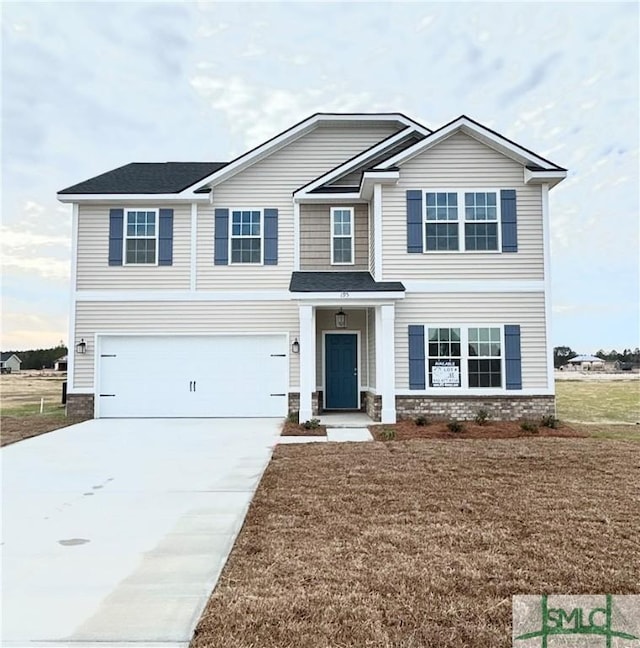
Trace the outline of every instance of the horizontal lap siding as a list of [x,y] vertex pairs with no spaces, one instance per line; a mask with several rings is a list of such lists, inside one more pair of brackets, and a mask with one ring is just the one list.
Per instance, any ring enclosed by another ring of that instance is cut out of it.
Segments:
[[492,293],[426,294],[410,293],[396,306],[395,335],[396,369],[396,389],[409,389],[408,368],[408,324],[516,324],[521,325],[521,341],[523,389],[546,388],[547,377],[544,293]]
[[[108,266],[109,226],[110,205],[79,205],[78,228],[77,290],[159,289],[163,290],[188,289],[190,281],[190,249],[191,215],[190,206],[181,205],[170,207],[174,210],[173,225],[173,262],[171,266],[142,265],[138,266]],[[161,203],[149,202],[135,207],[156,209],[168,207]]]
[[[523,184],[523,166],[465,134],[458,133],[404,164],[400,168],[400,179],[396,187],[383,186],[383,214],[384,280],[502,279],[543,280],[543,244],[541,187]],[[511,188],[517,190],[518,253],[444,253],[408,254],[406,235],[406,190],[425,188],[449,188],[454,189],[477,188]]]
[[[199,209],[198,236],[198,262],[197,285],[199,289],[267,289],[287,287],[293,267],[293,213],[292,194],[297,189],[346,160],[397,131],[399,126],[388,124],[360,124],[348,126],[321,126],[307,135],[217,186],[213,190],[214,206]],[[261,267],[213,266],[213,241],[214,231],[213,210],[217,208],[249,207],[278,209],[278,265]]]
[[[292,339],[299,336],[298,325],[298,306],[292,302],[279,301],[271,302],[78,302],[76,308],[76,336],[88,341],[87,353],[83,356],[76,356],[74,379],[74,389],[93,389],[94,350],[94,333],[125,332],[142,335],[154,333],[203,335],[221,333],[289,333]],[[299,385],[299,355],[290,354],[290,385]],[[167,370],[170,371],[170,357],[167,361]]]
[[330,205],[314,205],[302,204],[300,208],[300,268],[304,271],[367,271],[369,258],[368,243],[368,210],[366,204],[346,204],[341,206],[355,208],[355,264],[351,266],[337,265],[331,265],[331,226]]

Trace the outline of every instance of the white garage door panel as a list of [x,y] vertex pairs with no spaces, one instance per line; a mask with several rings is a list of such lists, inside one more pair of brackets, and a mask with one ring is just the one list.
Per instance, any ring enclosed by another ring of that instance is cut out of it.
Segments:
[[109,336],[100,338],[99,379],[99,416],[104,418],[113,417],[186,417],[285,416],[287,409],[287,377],[288,369],[287,338],[283,335],[264,335],[230,336]]

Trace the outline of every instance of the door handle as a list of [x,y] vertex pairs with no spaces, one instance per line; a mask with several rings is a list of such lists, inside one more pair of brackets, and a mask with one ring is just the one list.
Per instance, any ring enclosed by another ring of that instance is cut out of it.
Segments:
[[195,393],[196,389],[196,381],[193,381],[193,390]]
[[190,386],[189,388],[191,393],[193,390],[193,381],[190,381]]

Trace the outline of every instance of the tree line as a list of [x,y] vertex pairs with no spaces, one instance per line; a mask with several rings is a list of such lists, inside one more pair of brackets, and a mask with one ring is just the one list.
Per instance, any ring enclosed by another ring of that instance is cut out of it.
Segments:
[[23,351],[9,351],[21,359],[21,370],[51,368],[53,368],[55,361],[67,354],[67,347],[62,344],[58,346],[46,349],[39,349]]
[[[629,363],[635,366],[640,366],[640,347],[633,350],[629,349],[624,349],[621,353],[614,349],[608,352],[601,350],[597,351],[594,355],[606,362],[616,362]],[[573,358],[579,355],[568,346],[559,346],[554,348],[554,367],[558,368],[566,363]]]

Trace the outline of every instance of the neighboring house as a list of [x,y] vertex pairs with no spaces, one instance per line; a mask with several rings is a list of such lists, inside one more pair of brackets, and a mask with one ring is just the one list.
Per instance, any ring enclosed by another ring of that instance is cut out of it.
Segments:
[[65,372],[67,371],[68,363],[68,356],[66,355],[56,360],[54,364],[54,370],[56,371]]
[[21,363],[21,359],[16,355],[10,352],[2,352],[0,355],[0,371],[3,373],[14,373],[20,371]]
[[568,367],[573,370],[590,370],[603,371],[605,368],[605,361],[597,356],[587,355],[579,355],[567,361]]
[[554,378],[550,336],[549,189],[566,177],[565,170],[463,115],[434,132],[399,113],[385,114],[316,114],[228,163],[132,163],[60,191],[57,198],[73,206],[73,244],[68,411],[104,417],[184,417],[283,416],[298,409],[303,421],[325,410],[363,410],[384,423],[419,413],[440,417],[472,418],[480,406],[496,418],[532,416],[554,411]]

